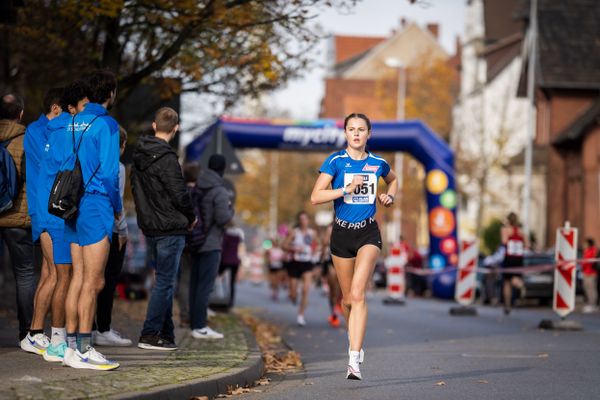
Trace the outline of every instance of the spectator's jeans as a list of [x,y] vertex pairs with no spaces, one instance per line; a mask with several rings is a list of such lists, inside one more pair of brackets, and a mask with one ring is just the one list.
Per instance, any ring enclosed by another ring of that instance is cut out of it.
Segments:
[[180,326],[189,326],[190,317],[189,316],[189,287],[192,258],[191,254],[184,252],[181,261],[175,296],[179,305],[180,317]]
[[596,306],[598,298],[597,285],[597,281],[598,277],[595,273],[594,275],[583,275],[583,281],[584,291],[586,299],[586,304],[592,306]]
[[26,336],[30,327],[33,314],[33,303],[36,287],[36,283],[33,259],[34,248],[33,246],[31,229],[15,228],[0,228],[0,235],[7,245],[9,252],[16,283],[16,295],[19,325],[19,336],[21,340]]
[[167,340],[174,342],[174,327],[172,319],[173,303],[174,290],[181,256],[185,243],[185,235],[173,235],[171,236],[161,236],[149,237],[147,242],[152,255],[155,261],[155,283],[150,298],[146,317],[141,334],[142,336],[151,335],[158,335]]
[[189,294],[190,302],[190,323],[191,329],[201,329],[207,327],[207,310],[209,297],[213,289],[219,268],[221,254],[221,250],[215,250],[194,254],[192,257],[192,263]]
[[113,232],[109,255],[104,274],[105,280],[105,285],[98,295],[97,299],[96,320],[96,326],[94,329],[100,332],[105,332],[111,330],[112,313],[115,291],[123,265],[127,244],[125,244],[119,251],[119,235]]

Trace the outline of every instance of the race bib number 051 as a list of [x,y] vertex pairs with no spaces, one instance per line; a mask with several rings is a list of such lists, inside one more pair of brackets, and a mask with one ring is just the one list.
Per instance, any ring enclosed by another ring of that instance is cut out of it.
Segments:
[[377,176],[372,173],[345,173],[344,178],[344,187],[351,183],[355,175],[356,176],[363,176],[363,181],[362,185],[356,187],[354,191],[344,196],[344,202],[347,204],[372,204],[375,202],[377,189]]

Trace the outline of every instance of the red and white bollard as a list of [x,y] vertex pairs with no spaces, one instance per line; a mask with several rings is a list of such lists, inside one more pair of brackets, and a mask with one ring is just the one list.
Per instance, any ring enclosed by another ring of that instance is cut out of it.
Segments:
[[406,289],[405,276],[405,268],[408,256],[406,252],[401,251],[401,249],[397,247],[393,247],[390,254],[385,260],[387,288],[387,296],[383,301],[384,304],[396,304],[400,305],[405,303],[405,293]]
[[539,327],[543,329],[570,330],[583,330],[582,326],[578,321],[568,320],[564,318],[573,311],[575,307],[576,281],[576,269],[578,228],[572,228],[567,220],[564,227],[557,230],[555,249],[555,257],[556,265],[554,271],[554,279],[553,310],[561,317],[561,321],[545,320],[541,321]]
[[264,258],[260,252],[252,252],[249,256],[250,263],[249,268],[249,279],[254,285],[258,285],[262,283],[264,279]]
[[557,229],[555,253],[555,260],[557,263],[554,273],[554,284],[553,307],[554,311],[563,319],[574,310],[575,306],[576,265],[575,261],[565,263],[564,260],[576,260],[577,256],[577,240],[578,232],[576,228],[571,228],[569,222],[566,222],[565,227]]
[[460,305],[460,307],[453,307],[449,310],[451,315],[477,315],[476,308],[471,307],[475,299],[476,289],[477,267],[477,263],[479,252],[479,243],[477,239],[473,241],[462,241],[456,278],[455,291],[455,299]]

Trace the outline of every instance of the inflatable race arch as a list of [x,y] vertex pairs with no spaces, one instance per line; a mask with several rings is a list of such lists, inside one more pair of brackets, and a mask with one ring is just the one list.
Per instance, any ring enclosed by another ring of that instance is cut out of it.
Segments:
[[[423,165],[426,172],[426,194],[428,213],[430,245],[429,256],[429,267],[438,269],[457,264],[458,258],[456,216],[457,198],[455,187],[454,154],[449,145],[420,121],[388,122],[374,122],[372,124],[372,135],[368,143],[368,150],[375,152],[386,151],[400,151],[409,153]],[[343,121],[331,120],[298,121],[282,120],[252,120],[223,117],[218,119],[186,147],[186,159],[190,161],[199,160],[203,151],[213,139],[214,135],[225,136],[234,148],[257,148],[302,151],[335,151],[345,147],[345,138],[343,130]]]

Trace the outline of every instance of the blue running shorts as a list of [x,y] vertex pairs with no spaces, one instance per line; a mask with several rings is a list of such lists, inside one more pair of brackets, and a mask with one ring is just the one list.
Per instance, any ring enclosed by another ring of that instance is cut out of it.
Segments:
[[70,249],[70,243],[65,240],[64,228],[60,227],[61,228],[50,228],[46,229],[52,240],[54,264],[72,264],[71,254]]
[[91,245],[100,242],[104,237],[108,237],[109,241],[112,239],[112,235],[114,222],[114,214],[112,205],[108,196],[104,194],[86,192],[82,197],[80,203],[77,217],[73,220],[65,222],[65,239],[70,243],[75,243],[81,246]]

